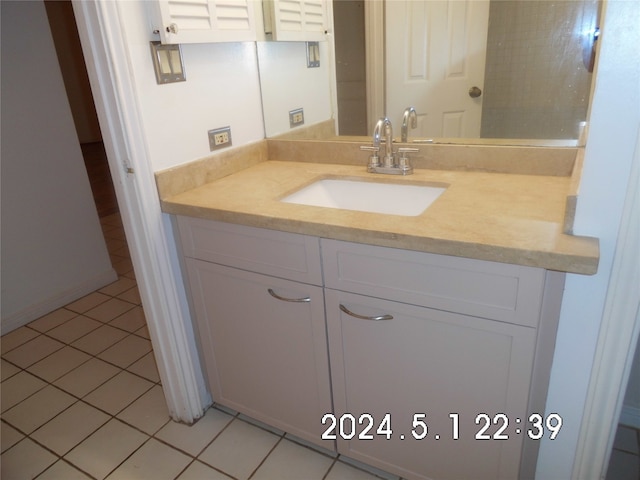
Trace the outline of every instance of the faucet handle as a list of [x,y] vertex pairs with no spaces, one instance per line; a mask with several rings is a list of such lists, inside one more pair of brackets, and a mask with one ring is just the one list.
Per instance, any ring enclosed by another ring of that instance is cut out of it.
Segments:
[[402,171],[403,175],[411,174],[413,172],[413,168],[410,163],[410,159],[408,157],[408,153],[415,153],[419,152],[419,148],[405,147],[400,147],[397,151],[400,156],[398,166]]
[[369,167],[376,167],[380,165],[378,153],[381,147],[377,146],[370,146],[364,145],[366,146],[360,146],[361,151],[368,151],[372,152],[371,156],[369,158]]

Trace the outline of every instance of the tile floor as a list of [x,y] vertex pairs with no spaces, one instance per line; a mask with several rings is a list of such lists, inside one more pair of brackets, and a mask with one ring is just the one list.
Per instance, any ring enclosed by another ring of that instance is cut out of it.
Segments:
[[619,425],[617,430],[609,465],[606,480],[640,480],[640,429],[635,428],[623,425]]
[[[290,437],[222,408],[212,407],[193,427],[175,423],[169,419],[119,215],[114,213],[101,219],[112,262],[120,277],[116,282],[1,337],[1,478],[5,480],[46,479],[144,479],[163,480],[248,479],[373,480],[377,477],[332,454],[308,448]],[[398,478],[374,471],[386,478]]]

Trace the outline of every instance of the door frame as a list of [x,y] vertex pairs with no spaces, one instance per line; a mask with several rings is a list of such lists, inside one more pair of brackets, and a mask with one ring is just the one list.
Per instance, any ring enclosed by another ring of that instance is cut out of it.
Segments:
[[386,96],[385,91],[385,58],[384,13],[385,1],[364,1],[365,29],[366,80],[367,131],[372,133],[377,120],[385,115]]
[[144,129],[124,28],[120,19],[119,2],[71,0],[73,7],[114,186],[150,334],[154,353],[169,413],[174,420],[190,424],[200,417],[212,402],[204,381],[175,247],[172,243],[171,220],[161,210]]

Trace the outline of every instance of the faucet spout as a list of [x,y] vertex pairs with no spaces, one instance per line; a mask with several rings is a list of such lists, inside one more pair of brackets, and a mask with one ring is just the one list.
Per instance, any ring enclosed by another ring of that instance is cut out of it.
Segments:
[[407,107],[403,114],[403,119],[401,131],[401,142],[405,144],[408,140],[408,128],[414,129],[417,128],[417,115],[416,110],[412,107]]

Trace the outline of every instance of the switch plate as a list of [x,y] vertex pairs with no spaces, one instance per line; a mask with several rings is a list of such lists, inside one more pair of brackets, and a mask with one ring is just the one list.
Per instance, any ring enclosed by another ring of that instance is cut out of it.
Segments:
[[157,84],[165,84],[186,81],[186,79],[180,45],[178,44],[162,44],[156,41],[150,42],[152,56]]
[[232,139],[231,137],[230,126],[220,128],[207,131],[208,133],[210,151],[228,147],[232,145]]
[[304,124],[304,117],[303,108],[298,108],[300,109],[296,109],[289,112],[290,126],[292,128],[299,126]]

